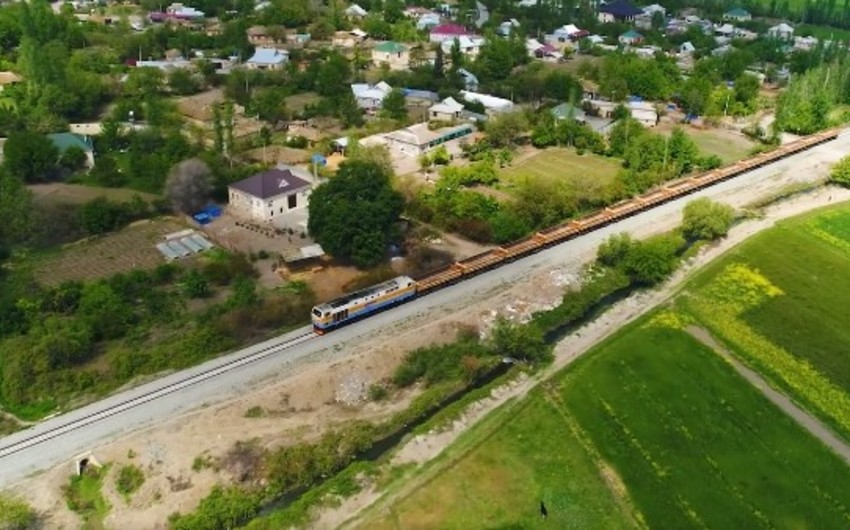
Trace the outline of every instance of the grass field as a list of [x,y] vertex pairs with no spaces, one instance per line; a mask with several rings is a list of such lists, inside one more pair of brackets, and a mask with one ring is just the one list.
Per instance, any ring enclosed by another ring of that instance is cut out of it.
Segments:
[[847,310],[847,294],[850,290],[850,207],[840,206],[785,222],[738,247],[695,278],[691,291],[693,295],[683,300],[682,305],[728,344],[748,363],[814,413],[826,421],[846,438],[850,439],[850,316]]
[[822,26],[807,24],[795,25],[795,35],[806,36],[813,36],[819,39],[839,41],[843,42],[850,41],[850,30],[828,26]]
[[307,105],[316,103],[321,99],[319,95],[313,92],[306,92],[286,97],[285,100],[285,105],[288,110],[296,112],[302,112]]
[[[698,129],[691,127],[685,127],[684,131],[695,143],[703,155],[718,155],[725,165],[745,158],[756,143],[739,133],[721,129]],[[663,124],[655,129],[662,134],[669,134],[673,129],[673,125]]]
[[513,179],[528,176],[539,178],[548,178],[569,179],[575,181],[583,181],[589,178],[607,184],[612,183],[621,166],[617,161],[587,153],[579,156],[574,149],[562,148],[549,148],[540,151],[512,165],[503,171],[502,175],[509,179]]
[[850,470],[843,462],[741,379],[725,361],[682,330],[658,326],[633,327],[615,337],[564,378],[561,390],[568,411],[575,416],[605,459],[618,471],[650,528],[838,528],[846,525],[850,500]]
[[[417,488],[386,513],[367,518],[359,527],[365,530],[422,529],[522,528],[597,529],[635,528],[616,498],[613,489],[608,486],[555,405],[540,392],[520,403],[511,403],[494,413],[440,457],[427,471],[416,478]],[[550,517],[545,521],[540,518],[540,501],[545,503]]]
[[[632,526],[635,519],[650,528],[844,528],[850,515],[850,468],[742,379],[721,357],[679,329],[656,317],[626,328],[527,399],[473,429],[434,466],[415,479],[413,489],[388,509],[376,509],[359,528],[619,528]],[[538,509],[540,499],[546,502],[550,518],[542,521]]]

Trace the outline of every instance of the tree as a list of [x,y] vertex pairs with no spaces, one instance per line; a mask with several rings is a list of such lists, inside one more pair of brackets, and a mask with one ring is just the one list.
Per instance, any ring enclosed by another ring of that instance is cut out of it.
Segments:
[[94,235],[106,233],[116,229],[125,221],[125,214],[122,207],[110,201],[104,197],[98,197],[86,203],[80,208],[79,212],[80,226],[88,233]]
[[627,232],[610,235],[598,248],[597,255],[597,261],[604,266],[613,267],[619,266],[625,259],[635,244]]
[[656,284],[664,280],[675,270],[678,260],[676,253],[684,243],[680,236],[666,235],[657,237],[632,245],[622,264],[624,270],[634,283],[647,286]]
[[32,209],[32,195],[20,178],[14,176],[4,168],[0,168],[0,248],[22,241],[28,237],[30,228]]
[[682,233],[687,238],[693,240],[701,239],[706,240],[713,240],[725,236],[731,226],[735,212],[732,207],[728,205],[712,201],[708,198],[700,198],[690,202],[684,207],[683,214]]
[[486,130],[488,139],[491,145],[495,147],[505,147],[514,145],[515,141],[527,130],[529,125],[525,115],[521,112],[511,112],[502,114],[487,121]]
[[50,171],[55,167],[59,157],[59,150],[49,138],[36,133],[23,131],[11,133],[3,147],[4,159],[3,164],[12,175],[22,179],[26,182],[38,182],[46,179]]
[[389,241],[404,206],[402,196],[391,187],[389,172],[374,162],[356,160],[344,162],[335,176],[315,189],[310,199],[308,228],[310,233],[328,253],[341,259],[350,260],[359,266],[366,267],[376,264],[383,258],[386,245]]
[[[850,187],[850,155],[843,158],[833,166],[830,176],[830,180],[835,183],[845,187]],[[0,230],[2,230],[1,226]]]
[[179,163],[173,167],[166,181],[166,195],[175,211],[190,214],[198,211],[205,205],[212,190],[212,177],[210,169],[204,162],[197,158],[193,158]]
[[345,57],[338,53],[332,53],[324,62],[320,67],[316,80],[316,90],[320,95],[327,96],[337,96],[349,91],[347,83],[351,76],[351,68],[349,62]]
[[268,122],[275,128],[279,122],[287,119],[287,111],[285,101],[287,94],[287,90],[282,87],[270,87],[262,90],[257,93],[252,100],[252,108],[257,114],[259,118]]
[[382,105],[381,115],[388,118],[396,120],[404,120],[408,117],[406,105],[406,100],[403,92],[399,89],[396,88],[391,90],[383,100]]
[[736,78],[734,86],[734,94],[735,100],[748,107],[752,104],[758,94],[760,86],[760,82],[758,78],[745,72]]
[[172,93],[179,95],[189,95],[197,93],[200,88],[200,84],[195,76],[190,72],[182,68],[176,68],[168,73],[168,85]]
[[77,171],[85,167],[87,159],[85,151],[78,146],[74,145],[67,148],[60,158],[59,163],[60,166],[72,172]]
[[505,317],[499,316],[494,324],[490,340],[490,344],[494,351],[503,356],[533,362],[547,361],[551,355],[551,351],[544,339],[541,329],[532,323],[523,325],[508,321]]

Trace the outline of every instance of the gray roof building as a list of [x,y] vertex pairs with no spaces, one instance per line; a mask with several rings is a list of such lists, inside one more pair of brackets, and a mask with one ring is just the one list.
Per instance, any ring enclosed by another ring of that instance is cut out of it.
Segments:
[[258,198],[265,199],[283,194],[291,194],[308,188],[312,185],[307,181],[293,174],[290,170],[272,169],[257,174],[232,184],[228,187],[241,191]]

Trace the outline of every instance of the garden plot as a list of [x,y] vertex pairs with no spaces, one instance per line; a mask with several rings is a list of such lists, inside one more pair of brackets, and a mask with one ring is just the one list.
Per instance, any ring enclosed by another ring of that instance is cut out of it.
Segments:
[[57,253],[45,256],[40,259],[34,270],[37,280],[46,285],[57,285],[68,280],[87,280],[103,278],[135,269],[150,269],[166,262],[154,245],[161,242],[164,236],[184,228],[175,218],[160,218],[155,220],[137,222],[117,232],[67,245]]

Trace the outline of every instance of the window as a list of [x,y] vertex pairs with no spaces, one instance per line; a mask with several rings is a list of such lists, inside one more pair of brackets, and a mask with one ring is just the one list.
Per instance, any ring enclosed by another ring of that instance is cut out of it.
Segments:
[[287,198],[287,205],[288,209],[293,209],[297,207],[297,194],[292,194],[294,195],[289,195]]
[[284,209],[283,211],[283,207],[281,207],[279,213],[283,213]]

